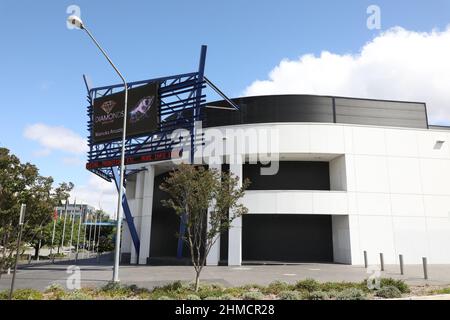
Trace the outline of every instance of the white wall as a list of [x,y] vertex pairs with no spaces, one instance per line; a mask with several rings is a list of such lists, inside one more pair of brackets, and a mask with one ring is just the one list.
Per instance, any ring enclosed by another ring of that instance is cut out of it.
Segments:
[[[378,263],[380,251],[384,253],[386,263],[397,263],[399,254],[403,254],[406,263],[421,263],[422,256],[427,256],[429,263],[450,263],[450,250],[445,250],[450,242],[450,132],[435,130],[361,126],[355,125],[302,123],[304,124],[280,123],[237,126],[235,127],[262,130],[278,130],[279,144],[276,152],[292,160],[312,159],[316,155],[330,155],[330,179],[331,189],[346,191],[340,194],[335,192],[283,191],[248,191],[244,199],[245,203],[253,213],[275,213],[349,215],[348,219],[351,251],[351,260],[353,264],[363,264],[363,250],[368,250],[369,261]],[[434,147],[437,140],[446,141],[440,151]],[[263,148],[258,151],[265,154],[267,149]]]
[[333,250],[334,262],[339,263],[348,264],[352,264],[351,257],[351,245],[350,241],[349,216],[338,216],[332,215],[332,230],[333,246]]

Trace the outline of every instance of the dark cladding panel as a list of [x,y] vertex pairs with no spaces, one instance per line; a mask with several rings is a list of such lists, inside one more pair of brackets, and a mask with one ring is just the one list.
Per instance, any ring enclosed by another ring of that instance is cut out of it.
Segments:
[[[281,95],[277,96],[263,96],[239,98],[232,100],[240,106],[240,111],[236,111],[206,108],[206,127],[210,127],[257,123],[290,122],[333,122],[333,112],[332,99],[328,97],[323,97],[299,95]],[[222,101],[217,102],[213,102],[207,105],[214,106],[228,107],[228,105]]]
[[[425,104],[421,103],[388,101],[350,98],[336,98],[323,96],[301,95],[274,95],[272,96],[261,96],[238,98],[232,100],[240,107],[239,111],[226,110],[211,108],[206,108],[205,127],[227,126],[231,125],[284,122],[301,123],[309,122],[330,123],[335,122],[339,123],[384,126],[420,128],[427,128],[427,117]],[[208,103],[208,106],[225,107],[230,107],[226,102],[222,101]],[[333,98],[335,102],[335,114],[333,109]]]
[[260,175],[261,164],[243,164],[243,174],[244,178],[249,179],[251,183],[248,189],[251,190],[330,190],[329,163],[327,162],[290,161],[279,162],[279,172],[275,175]]
[[300,215],[278,214],[247,214],[243,216],[242,239],[242,256],[243,262],[259,261],[298,262],[333,262],[332,220],[330,215]]
[[340,123],[368,125],[385,126],[404,127],[419,128],[427,128],[427,118],[425,104],[417,103],[382,101],[357,99],[339,98],[335,98],[336,112],[336,122]]

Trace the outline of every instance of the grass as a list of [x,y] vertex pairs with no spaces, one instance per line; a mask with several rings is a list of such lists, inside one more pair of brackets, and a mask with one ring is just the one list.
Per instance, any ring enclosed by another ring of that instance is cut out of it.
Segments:
[[[113,299],[130,300],[260,300],[264,299],[293,300],[357,300],[370,299],[377,296],[377,292],[369,290],[365,282],[318,282],[312,279],[305,279],[292,284],[276,281],[266,286],[254,285],[248,285],[237,287],[225,287],[221,285],[203,283],[196,293],[192,283],[186,283],[178,281],[149,290],[132,285],[130,286],[112,283],[100,288],[84,288],[73,291],[67,291],[58,285],[51,285],[43,292],[27,289],[17,290],[14,294],[14,299],[23,300],[37,299],[52,300],[109,300]],[[392,288],[403,294],[410,291],[409,287],[402,281],[388,278],[381,280],[381,288]],[[0,292],[0,300],[7,299],[7,291]]]
[[432,294],[437,295],[446,294],[450,294],[450,287],[448,288],[444,288],[432,291]]

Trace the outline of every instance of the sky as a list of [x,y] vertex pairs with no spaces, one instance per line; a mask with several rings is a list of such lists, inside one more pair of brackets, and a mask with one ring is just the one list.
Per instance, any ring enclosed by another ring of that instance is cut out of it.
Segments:
[[[219,1],[209,0],[121,1],[49,1],[0,0],[0,92],[2,97],[0,105],[0,146],[8,148],[22,160],[36,164],[43,175],[54,177],[55,182],[72,181],[76,186],[71,199],[107,209],[111,214],[114,210],[115,192],[113,185],[104,182],[85,169],[86,149],[86,91],[82,75],[87,74],[95,87],[121,82],[84,32],[67,29],[66,20],[72,5],[79,6],[81,17],[129,81],[134,81],[162,76],[196,71],[201,44],[208,45],[206,76],[230,97],[286,93],[335,95],[426,102],[431,122],[437,124],[450,124],[450,91],[446,88],[450,83],[450,2],[446,0],[415,1],[409,0],[349,0],[343,1],[307,0],[249,1],[235,0]],[[380,8],[380,29],[368,28],[367,20],[372,18],[373,11],[366,13],[370,4]]]

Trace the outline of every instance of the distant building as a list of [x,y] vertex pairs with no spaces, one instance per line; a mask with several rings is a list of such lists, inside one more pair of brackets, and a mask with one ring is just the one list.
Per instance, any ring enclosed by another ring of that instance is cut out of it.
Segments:
[[[67,212],[68,216],[75,216],[77,217],[81,215],[79,214],[85,213],[90,214],[94,213],[96,209],[93,207],[89,205],[85,204],[73,204],[73,203],[67,205]],[[66,211],[66,206],[63,205],[61,206],[56,207],[57,214],[59,217],[63,217]]]

